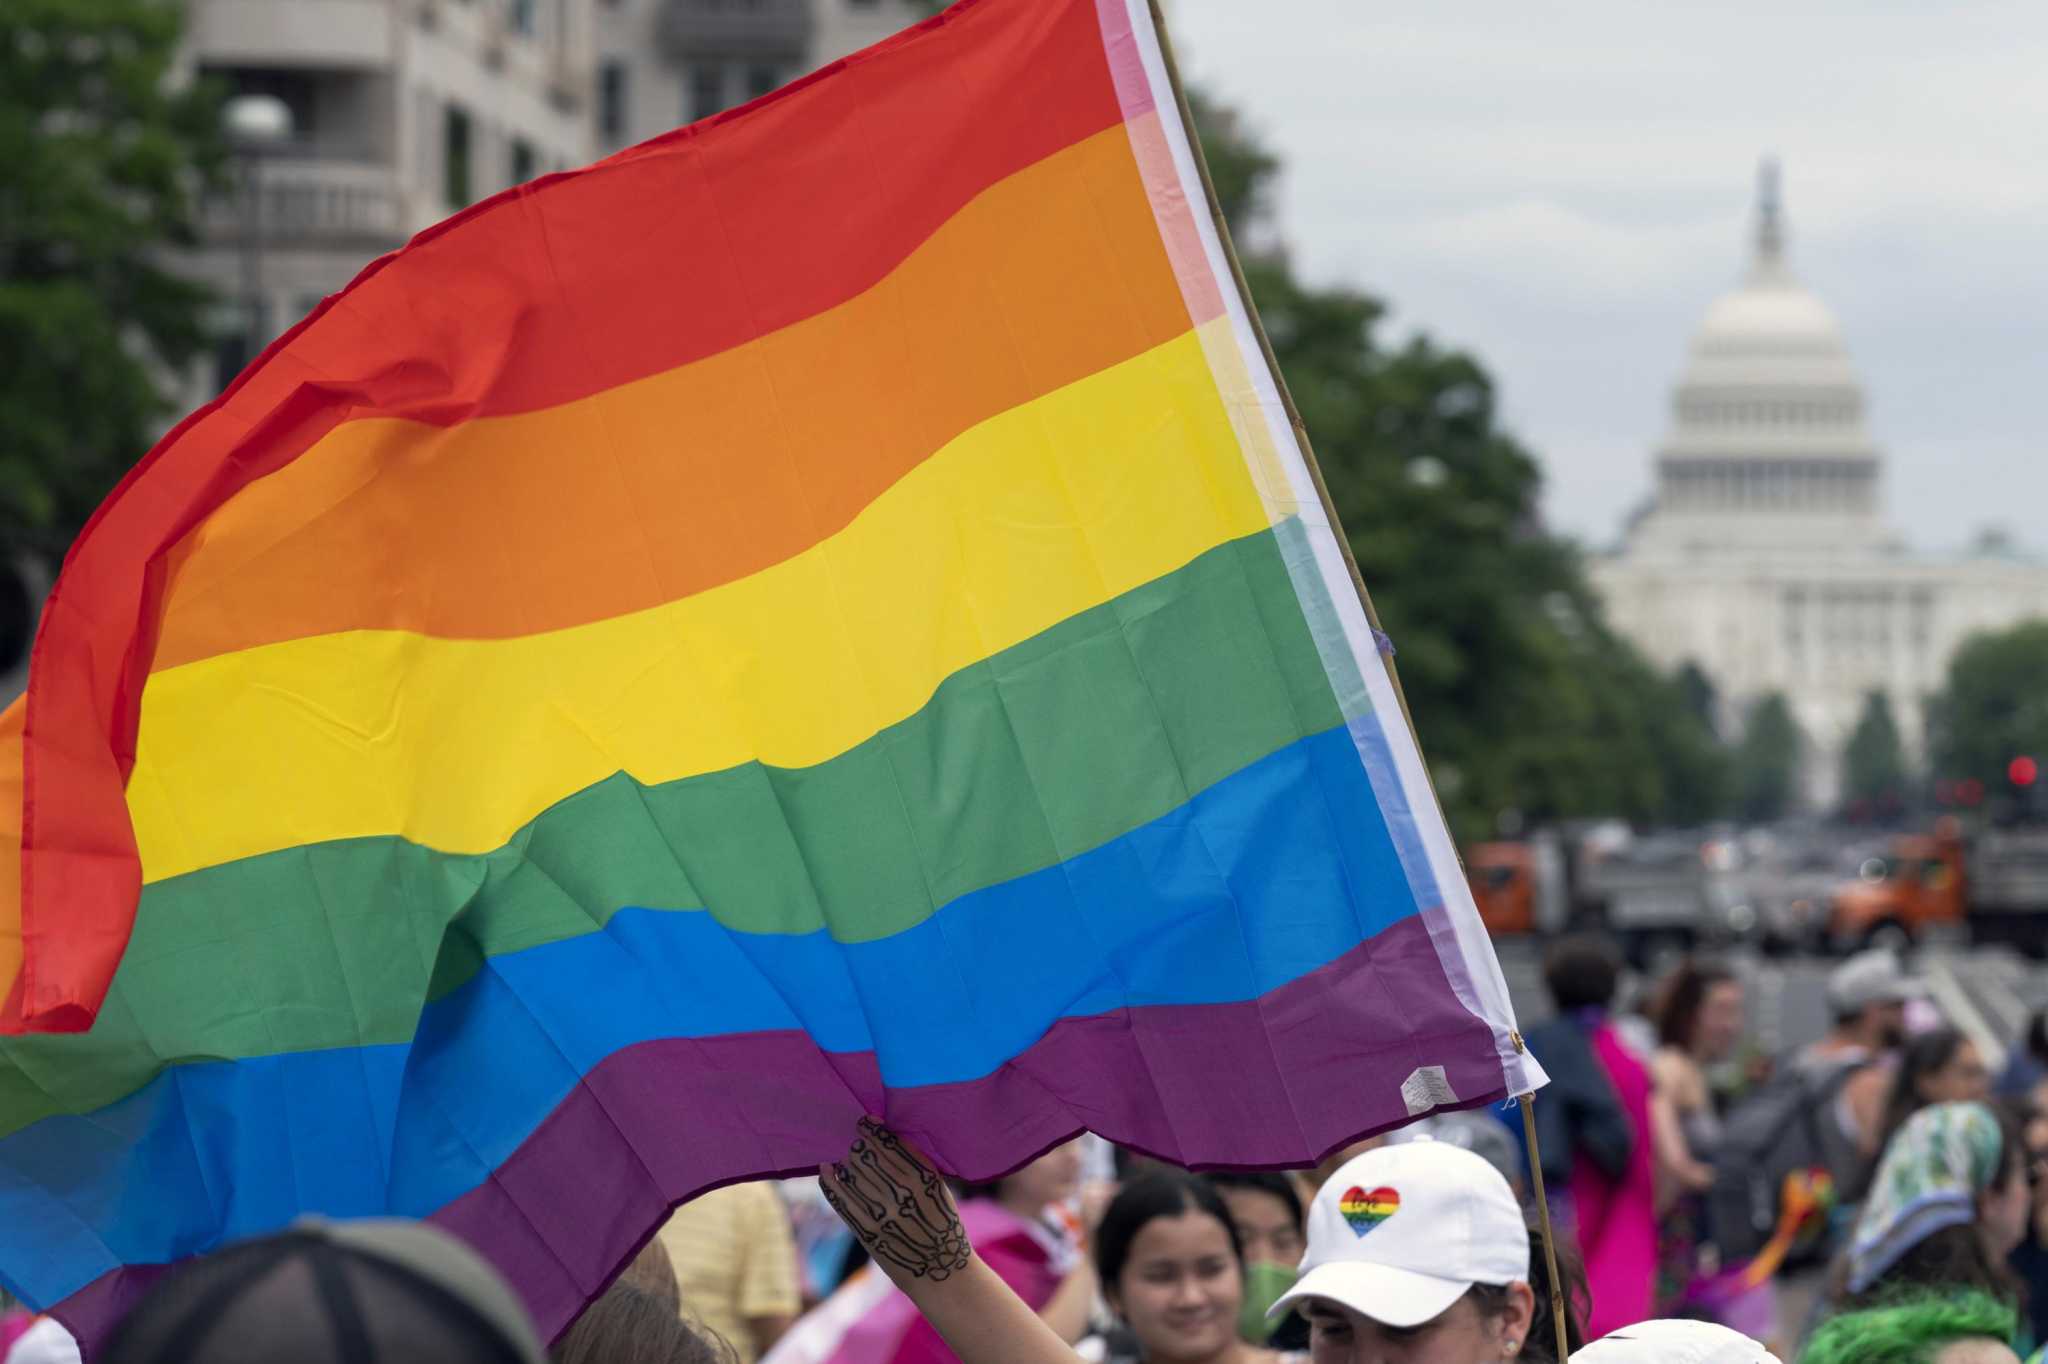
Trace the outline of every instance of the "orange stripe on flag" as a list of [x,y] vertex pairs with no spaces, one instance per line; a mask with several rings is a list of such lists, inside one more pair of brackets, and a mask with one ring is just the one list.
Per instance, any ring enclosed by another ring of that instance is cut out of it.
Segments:
[[233,498],[176,551],[155,671],[261,644],[353,629],[400,629],[450,638],[500,638],[568,627],[674,601],[787,559],[837,531],[908,470],[978,423],[1183,335],[1191,325],[1122,128],[1099,134],[999,183],[967,206],[872,290],[758,341],[574,404],[444,428],[381,418],[344,423],[292,465]]

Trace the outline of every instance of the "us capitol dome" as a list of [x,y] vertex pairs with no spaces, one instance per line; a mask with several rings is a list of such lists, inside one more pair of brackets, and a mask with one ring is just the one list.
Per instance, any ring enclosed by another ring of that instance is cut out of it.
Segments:
[[1672,395],[1669,430],[1653,455],[1653,494],[1627,524],[1619,547],[1590,564],[1612,623],[1663,668],[1696,663],[1714,683],[1723,707],[1722,732],[1732,738],[1754,701],[1774,691],[1785,694],[1806,738],[1805,793],[1810,804],[1826,806],[1838,791],[1842,750],[1872,690],[1886,694],[1910,754],[1924,746],[1926,701],[1943,687],[1949,658],[1969,634],[2048,614],[2048,569],[1989,537],[1967,556],[1917,556],[1883,519],[1883,455],[1870,430],[1865,394],[1836,316],[1790,269],[1776,166],[1762,169],[1751,260],[1741,284],[1712,303],[1692,340]]

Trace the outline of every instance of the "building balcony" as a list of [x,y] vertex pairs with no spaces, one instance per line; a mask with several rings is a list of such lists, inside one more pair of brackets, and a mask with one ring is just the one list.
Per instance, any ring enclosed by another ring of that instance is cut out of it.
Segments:
[[733,61],[774,64],[807,62],[816,26],[811,0],[666,0],[658,22],[658,43],[671,61]]
[[[279,157],[263,159],[257,172],[257,199],[261,209],[253,228],[266,246],[325,246],[365,248],[374,253],[400,244],[406,235],[402,201],[392,168],[381,164],[319,159]],[[247,190],[234,190],[207,201],[204,216],[205,235],[216,244],[240,243],[251,227]]]
[[199,0],[190,11],[189,46],[211,65],[306,66],[333,68],[385,68],[393,63],[394,24],[399,16],[395,0]]

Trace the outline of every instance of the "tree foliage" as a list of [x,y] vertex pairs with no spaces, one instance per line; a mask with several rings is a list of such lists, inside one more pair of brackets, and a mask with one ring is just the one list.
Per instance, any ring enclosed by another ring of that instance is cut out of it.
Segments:
[[[1398,671],[1448,813],[1465,838],[1489,834],[1505,811],[1531,819],[1614,814],[1644,822],[1699,820],[1719,813],[1726,795],[1725,757],[1678,682],[1658,674],[1605,624],[1574,546],[1544,531],[1537,512],[1542,477],[1535,458],[1500,427],[1494,383],[1475,357],[1419,336],[1389,345],[1381,336],[1385,307],[1365,292],[1303,283],[1281,251],[1268,249],[1244,260],[1249,283],[1329,484],[1331,498],[1397,653]],[[1213,100],[1194,104],[1219,200],[1240,242],[1260,223],[1279,163]]]
[[1720,728],[1718,690],[1697,662],[1688,659],[1676,669],[1675,680],[1685,705],[1707,733],[1718,736]]
[[205,86],[174,89],[168,79],[179,35],[180,12],[169,0],[6,0],[0,7],[0,531],[10,548],[59,553],[119,476],[146,448],[167,411],[159,376],[193,356],[204,343],[201,289],[165,267],[164,249],[192,242],[196,196],[218,165],[216,92]]
[[1842,797],[1853,808],[1867,812],[1896,811],[1905,800],[1909,778],[1902,740],[1887,696],[1881,691],[1869,692],[1863,708],[1842,756]]
[[1778,819],[1795,810],[1798,802],[1798,778],[1803,758],[1804,738],[1785,696],[1773,692],[1758,700],[1751,708],[1734,759],[1735,810],[1745,821],[1762,822]]
[[2009,763],[2022,755],[2048,766],[2048,621],[2033,621],[1998,632],[1979,634],[1966,641],[1950,661],[1945,689],[1934,708],[1931,744],[1936,775],[1951,780],[1975,779],[1989,792],[2005,792]]

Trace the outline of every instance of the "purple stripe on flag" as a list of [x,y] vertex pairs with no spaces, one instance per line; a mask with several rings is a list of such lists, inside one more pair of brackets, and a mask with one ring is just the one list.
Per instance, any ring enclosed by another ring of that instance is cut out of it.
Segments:
[[[951,1084],[883,1090],[871,1054],[825,1054],[797,1031],[649,1041],[603,1060],[488,1181],[440,1210],[432,1218],[480,1249],[519,1287],[546,1336],[560,1332],[652,1234],[671,1206],[710,1188],[767,1170],[803,1175],[843,1153],[859,1115],[875,1112],[954,1173],[979,1181],[1010,1171],[1085,1128],[1170,1161],[1200,1150],[1212,1167],[1304,1167],[1358,1136],[1412,1120],[1401,1084],[1421,1066],[1442,1067],[1457,1108],[1501,1100],[1508,1090],[1490,1027],[1459,1005],[1423,921],[1410,915],[1332,963],[1254,1000],[1229,1004],[1141,1007],[1064,1021],[989,1077]],[[58,1306],[55,1313],[84,1341],[98,1342],[162,1268],[136,1265],[105,1275]]]

